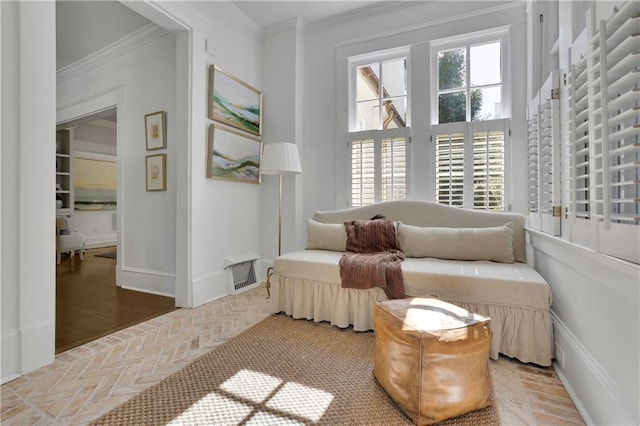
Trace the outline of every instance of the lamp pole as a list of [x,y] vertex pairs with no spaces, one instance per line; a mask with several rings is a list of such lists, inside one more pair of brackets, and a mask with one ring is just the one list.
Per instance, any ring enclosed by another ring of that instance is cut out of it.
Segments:
[[282,236],[282,173],[279,173],[279,204],[278,237],[278,256],[282,255],[281,254]]

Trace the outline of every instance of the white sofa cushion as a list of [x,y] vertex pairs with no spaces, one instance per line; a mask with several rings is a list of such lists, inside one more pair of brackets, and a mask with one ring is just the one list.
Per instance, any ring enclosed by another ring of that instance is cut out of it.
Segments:
[[318,222],[312,219],[308,219],[307,224],[307,232],[306,249],[325,250],[344,252],[347,240],[347,234],[344,224],[331,224]]
[[513,231],[511,222],[499,227],[474,228],[422,227],[398,223],[398,236],[401,247],[407,257],[422,258],[433,258],[459,260],[486,260],[507,263],[513,263],[514,259],[513,250]]
[[[548,311],[551,304],[551,289],[542,276],[527,264],[517,263],[510,264],[485,261],[461,261],[430,258],[407,258],[401,263],[406,295],[426,297],[435,295],[444,300],[471,303],[483,303],[510,306],[528,307]],[[296,279],[315,280],[341,287],[341,281],[338,263],[342,253],[336,251],[302,250],[284,254],[274,260],[274,269],[282,276]]]

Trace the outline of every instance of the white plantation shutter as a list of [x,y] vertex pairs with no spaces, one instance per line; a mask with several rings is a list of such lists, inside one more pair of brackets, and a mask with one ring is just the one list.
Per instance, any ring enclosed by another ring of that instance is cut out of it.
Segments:
[[435,157],[436,201],[443,204],[474,209],[504,211],[506,204],[505,177],[505,129],[509,123],[508,119],[474,122],[450,123],[432,126],[435,144]]
[[589,196],[590,179],[589,154],[589,138],[587,60],[584,58],[576,64],[571,66],[571,70],[568,76],[570,87],[569,97],[570,115],[569,122],[572,169],[572,201],[570,211],[574,219],[579,218],[587,219],[590,217]]
[[436,200],[440,203],[463,208],[464,171],[464,133],[445,133],[436,136]]
[[407,158],[407,147],[405,137],[397,137],[393,138],[386,138],[382,140],[381,147],[381,201],[399,200],[407,198],[407,176],[406,172]]
[[[376,202],[402,199],[406,199],[408,195],[407,178],[408,174],[407,159],[409,154],[408,145],[407,128],[376,131],[353,132],[354,139],[350,141],[351,155],[351,206],[360,206],[372,204]],[[363,138],[358,138],[359,135],[367,135]]]
[[540,229],[539,216],[539,171],[538,148],[538,104],[539,106],[538,96],[536,96],[529,106],[528,111],[527,125],[528,131],[528,200],[529,226]]
[[566,153],[567,163],[564,168],[567,175],[565,181],[568,186],[566,207],[568,222],[565,230],[568,238],[572,241],[591,248],[595,248],[592,243],[594,239],[594,227],[591,218],[592,207],[591,186],[591,143],[589,113],[589,97],[593,89],[589,79],[588,31],[586,29],[577,38],[569,50],[569,55],[571,62],[565,80],[567,98],[566,125],[567,146]]
[[505,194],[504,187],[504,131],[498,130],[488,131],[474,132],[473,137],[473,165],[474,169],[473,176],[474,181],[473,194],[473,208],[483,210],[504,211],[504,198]]
[[352,192],[352,206],[361,206],[373,203],[375,198],[374,175],[375,166],[374,147],[374,143],[373,139],[367,139],[365,140],[355,140],[351,142]]
[[[536,97],[529,105],[529,166],[530,180],[529,197],[530,203],[529,224],[532,228],[539,229],[552,235],[560,235],[560,217],[561,213],[560,198],[561,194],[560,175],[560,149],[561,145],[558,73],[554,71],[547,79]],[[537,168],[537,181],[535,174]]]
[[591,51],[588,65],[589,81],[591,91],[589,95],[591,157],[590,162],[592,170],[591,183],[594,209],[591,217],[598,220],[597,239],[597,251],[635,262],[640,264],[640,165],[640,50],[640,3],[636,1],[625,2],[607,21],[601,21],[597,28],[592,28],[590,47]]

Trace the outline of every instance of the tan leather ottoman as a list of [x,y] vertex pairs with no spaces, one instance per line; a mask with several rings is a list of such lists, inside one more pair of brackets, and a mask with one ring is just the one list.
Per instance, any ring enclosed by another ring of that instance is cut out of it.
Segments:
[[488,363],[491,338],[490,318],[473,313],[451,304],[433,298],[411,298],[377,302],[374,308],[375,352],[374,375],[378,382],[401,408],[407,416],[417,424],[430,424],[491,405]]

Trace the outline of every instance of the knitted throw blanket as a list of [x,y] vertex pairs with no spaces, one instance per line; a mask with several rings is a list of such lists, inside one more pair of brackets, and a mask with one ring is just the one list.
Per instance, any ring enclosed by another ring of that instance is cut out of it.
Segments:
[[377,215],[370,220],[359,220],[345,222],[347,237],[345,252],[339,262],[340,272],[343,288],[367,289],[375,287],[382,287],[389,299],[405,298],[401,267],[401,263],[405,256],[400,247],[397,237],[393,220]]

